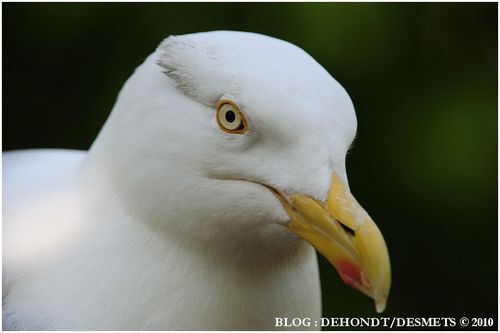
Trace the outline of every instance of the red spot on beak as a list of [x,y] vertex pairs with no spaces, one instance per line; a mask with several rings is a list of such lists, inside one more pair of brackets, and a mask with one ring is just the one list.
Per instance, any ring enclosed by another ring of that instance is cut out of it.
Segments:
[[344,283],[352,287],[357,288],[363,285],[361,277],[361,271],[359,267],[347,260],[341,260],[338,266],[338,272]]

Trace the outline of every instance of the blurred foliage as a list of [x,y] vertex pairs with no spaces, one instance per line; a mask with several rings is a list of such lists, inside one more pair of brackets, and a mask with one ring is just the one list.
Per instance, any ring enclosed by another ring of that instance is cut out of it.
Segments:
[[[357,141],[347,160],[351,189],[382,229],[389,247],[393,268],[393,286],[385,316],[442,316],[497,317],[497,51],[497,4],[445,3],[251,3],[57,4],[27,4],[3,3],[3,150],[44,147],[88,149],[104,122],[123,83],[143,60],[167,35],[220,29],[254,31],[287,40],[303,48],[319,61],[348,91],[356,107],[359,123]],[[375,316],[374,307],[369,299],[343,285],[335,270],[321,257],[324,317]]]

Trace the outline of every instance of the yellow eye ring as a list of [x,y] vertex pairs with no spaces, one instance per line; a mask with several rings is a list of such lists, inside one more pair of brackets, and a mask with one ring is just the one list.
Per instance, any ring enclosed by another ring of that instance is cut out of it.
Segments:
[[246,132],[248,125],[246,120],[243,114],[239,109],[239,108],[233,101],[226,99],[222,99],[217,103],[216,108],[216,121],[219,127],[224,131],[228,133],[235,134],[240,134]]

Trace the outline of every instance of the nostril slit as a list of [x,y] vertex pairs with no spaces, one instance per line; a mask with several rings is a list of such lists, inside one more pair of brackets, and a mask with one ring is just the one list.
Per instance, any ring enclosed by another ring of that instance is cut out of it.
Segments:
[[355,231],[342,223],[339,220],[338,222],[340,225],[344,230],[345,231],[352,236],[355,236]]

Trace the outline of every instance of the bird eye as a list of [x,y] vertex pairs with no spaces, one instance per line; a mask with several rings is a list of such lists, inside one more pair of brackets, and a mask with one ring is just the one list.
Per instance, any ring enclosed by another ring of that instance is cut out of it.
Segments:
[[217,103],[216,121],[219,127],[226,132],[234,134],[238,133],[238,134],[246,132],[247,127],[247,122],[243,114],[235,103],[229,100],[222,100]]

